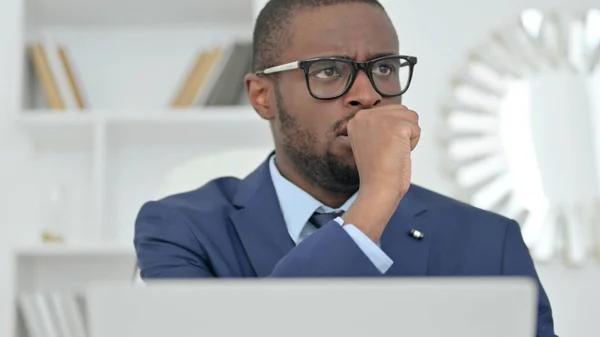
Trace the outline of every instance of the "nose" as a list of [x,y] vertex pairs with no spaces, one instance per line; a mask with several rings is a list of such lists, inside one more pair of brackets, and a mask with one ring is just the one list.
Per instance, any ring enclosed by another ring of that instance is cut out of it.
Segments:
[[373,107],[381,103],[382,97],[373,87],[367,75],[364,71],[361,70],[357,72],[354,82],[344,98],[344,105],[351,107],[358,107],[362,109],[365,109]]

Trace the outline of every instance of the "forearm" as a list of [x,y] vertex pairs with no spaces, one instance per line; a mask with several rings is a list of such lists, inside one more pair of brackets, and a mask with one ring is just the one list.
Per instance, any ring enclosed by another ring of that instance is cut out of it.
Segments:
[[380,242],[381,237],[386,226],[399,205],[400,199],[399,194],[384,188],[370,187],[361,189],[355,202],[342,217],[345,224],[352,224],[360,230],[375,243]]
[[[178,214],[156,204],[149,204],[155,207],[145,206],[136,222],[136,234],[134,239],[142,279],[159,278],[209,278],[222,276],[211,263],[203,240],[199,240],[186,223],[187,219]],[[333,221],[304,240],[275,265],[270,277],[358,276],[382,276],[393,263],[381,250],[356,228],[349,226],[343,226]],[[239,276],[246,276],[249,271],[239,271]],[[229,276],[238,276],[238,271],[233,270]]]

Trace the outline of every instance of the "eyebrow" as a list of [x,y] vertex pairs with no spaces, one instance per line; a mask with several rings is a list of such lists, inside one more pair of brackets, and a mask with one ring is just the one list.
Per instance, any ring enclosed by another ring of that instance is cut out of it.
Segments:
[[[368,60],[377,59],[375,58],[383,57],[387,56],[398,55],[397,53],[392,53],[389,52],[385,53],[378,53],[374,55],[371,56],[373,57],[366,59]],[[344,59],[355,61],[357,60],[353,57],[346,55],[330,55],[324,57],[328,57]]]

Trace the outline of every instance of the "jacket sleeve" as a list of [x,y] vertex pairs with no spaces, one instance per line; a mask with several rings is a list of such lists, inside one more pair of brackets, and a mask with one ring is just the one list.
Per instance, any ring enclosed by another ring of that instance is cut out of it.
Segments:
[[354,277],[383,276],[380,272],[350,236],[336,221],[332,220],[327,224],[299,244],[276,265],[270,277]]
[[[157,202],[151,202],[144,205],[138,215],[135,225],[134,245],[136,250],[141,277],[145,280],[153,278],[211,278],[216,276],[202,242],[207,242],[208,238],[197,237],[202,234],[194,231],[189,219],[173,208]],[[382,274],[365,254],[342,226],[333,220],[301,242],[277,263],[269,277],[345,277],[382,276]]]
[[516,276],[528,276],[534,278],[537,282],[539,291],[538,300],[537,337],[555,337],[553,319],[551,305],[537,274],[534,264],[527,247],[523,239],[519,226],[516,222],[511,220],[508,225],[505,237],[502,267],[502,274]]
[[137,262],[141,278],[145,280],[152,278],[203,278],[214,277],[212,270],[208,264],[206,255],[190,227],[189,220],[178,211],[172,211],[171,207],[165,206],[157,202],[150,202],[142,206],[135,223],[134,244],[137,256]]

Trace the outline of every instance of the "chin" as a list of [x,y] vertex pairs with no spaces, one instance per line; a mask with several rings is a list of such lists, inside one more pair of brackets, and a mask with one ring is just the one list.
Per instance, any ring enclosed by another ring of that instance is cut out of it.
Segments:
[[352,168],[357,168],[355,159],[352,153],[348,154],[347,154],[340,157],[340,162]]

